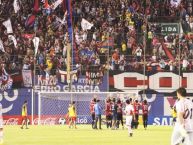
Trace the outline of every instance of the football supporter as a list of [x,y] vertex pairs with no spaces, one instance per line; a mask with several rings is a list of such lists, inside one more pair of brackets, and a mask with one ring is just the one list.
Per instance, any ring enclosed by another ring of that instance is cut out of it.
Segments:
[[176,102],[177,120],[174,127],[172,134],[171,141],[171,145],[178,145],[182,143],[184,145],[192,145],[193,143],[193,116],[192,118],[193,110],[193,105],[192,101],[186,98],[186,89],[182,87],[181,86],[178,90],[177,88],[177,95],[178,101]]
[[30,129],[28,127],[28,119],[27,114],[28,116],[28,112],[27,109],[28,111],[27,106],[27,101],[24,101],[23,105],[22,106],[22,113],[21,111],[22,115],[22,124],[21,129],[23,129],[24,124],[26,127],[26,129]]
[[147,100],[144,100],[142,104],[142,111],[143,115],[142,113],[143,124],[145,131],[147,129],[148,121],[148,105]]
[[[132,123],[131,125],[133,118],[134,117],[135,117],[134,113],[134,109],[132,104],[131,104],[129,100],[126,100],[126,106],[125,110],[126,118],[126,125],[128,128],[128,133],[131,138],[133,136],[133,132],[131,127]],[[135,118],[134,119],[135,121]]]

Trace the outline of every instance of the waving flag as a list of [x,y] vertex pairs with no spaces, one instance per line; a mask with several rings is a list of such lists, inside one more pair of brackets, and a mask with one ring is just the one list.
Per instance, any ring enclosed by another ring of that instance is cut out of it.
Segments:
[[8,35],[10,33],[13,33],[12,25],[11,22],[10,17],[9,19],[3,22],[3,25],[6,27]]
[[35,20],[36,16],[34,15],[30,15],[27,19],[25,23],[25,27],[33,27],[35,23]]
[[52,9],[54,10],[64,1],[62,0],[58,0],[54,2],[53,5]]
[[35,49],[35,56],[36,56],[38,49],[39,45],[39,41],[40,41],[39,37],[34,37],[33,41],[32,39]]
[[17,43],[16,39],[13,35],[9,35],[8,38],[13,41],[15,48],[17,47]]
[[0,50],[3,52],[5,52],[3,44],[3,42],[0,38]]
[[18,0],[14,0],[13,5],[15,13],[17,13],[20,9]]
[[38,12],[40,10],[39,5],[39,0],[35,0],[34,3],[34,12]]
[[6,89],[11,89],[12,87],[13,81],[9,74],[8,74],[4,68],[2,68],[0,76],[0,90],[3,91],[8,90]]
[[70,42],[72,42],[73,35],[72,22],[72,1],[70,0],[66,0],[67,15],[67,21],[68,29],[68,33],[70,38]]
[[181,1],[182,0],[171,0],[170,2],[171,6],[176,7],[178,7],[180,5]]
[[93,26],[94,25],[86,20],[87,19],[82,18],[81,25],[82,29],[85,30],[90,30]]
[[67,11],[64,15],[63,19],[61,19],[56,16],[56,21],[60,22],[62,26],[63,25],[67,23],[66,22]]
[[26,33],[27,34],[22,34],[22,37],[28,39],[32,39],[34,36],[34,34],[30,34]]

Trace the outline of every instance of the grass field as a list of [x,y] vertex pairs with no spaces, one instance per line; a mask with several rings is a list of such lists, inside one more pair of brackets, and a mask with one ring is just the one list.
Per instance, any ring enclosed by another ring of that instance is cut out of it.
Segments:
[[66,126],[30,126],[29,125],[30,129],[22,129],[18,126],[4,126],[4,145],[170,145],[170,138],[172,130],[172,127],[164,126],[149,126],[147,130],[144,130],[140,125],[138,130],[134,130],[134,137],[128,137],[127,129],[123,130],[122,129],[118,130],[107,130],[105,126],[103,126],[103,130],[92,130],[90,126],[86,125],[77,125],[78,129],[70,129]]

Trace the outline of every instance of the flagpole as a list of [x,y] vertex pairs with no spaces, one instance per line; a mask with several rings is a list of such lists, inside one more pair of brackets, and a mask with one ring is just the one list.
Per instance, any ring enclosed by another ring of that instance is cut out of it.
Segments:
[[[33,61],[34,65],[33,76],[34,80],[33,78],[32,92],[32,105],[31,103],[32,107],[32,112],[31,110],[32,118],[32,125],[34,125],[34,110],[35,106],[34,108],[35,102],[35,88],[36,84],[35,86],[36,72],[36,53],[35,51],[34,53],[34,63]],[[36,28],[35,30],[35,38],[36,36]],[[35,44],[36,44],[36,38],[35,40]],[[35,47],[37,46],[33,46]],[[36,48],[35,49],[36,52]]]

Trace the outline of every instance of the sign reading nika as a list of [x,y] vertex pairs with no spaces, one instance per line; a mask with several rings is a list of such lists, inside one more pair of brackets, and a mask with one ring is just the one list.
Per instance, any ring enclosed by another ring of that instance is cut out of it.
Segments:
[[164,33],[168,34],[169,33],[179,33],[179,24],[177,23],[162,23],[161,26],[161,32]]

